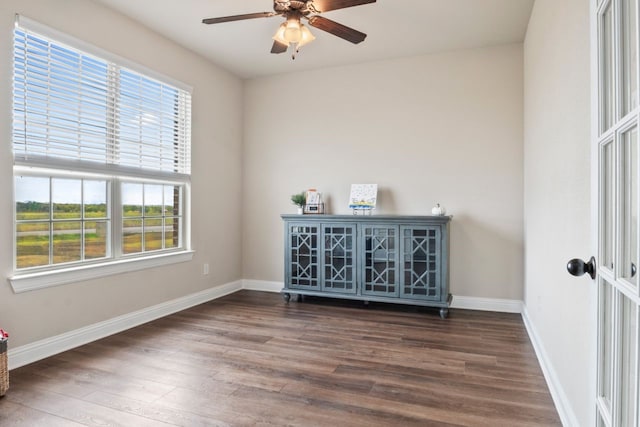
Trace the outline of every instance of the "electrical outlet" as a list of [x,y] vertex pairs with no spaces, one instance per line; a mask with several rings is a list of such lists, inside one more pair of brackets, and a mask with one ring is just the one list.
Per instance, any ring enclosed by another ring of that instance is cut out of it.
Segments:
[[203,266],[203,275],[208,275],[209,273],[209,265],[208,263],[204,263]]

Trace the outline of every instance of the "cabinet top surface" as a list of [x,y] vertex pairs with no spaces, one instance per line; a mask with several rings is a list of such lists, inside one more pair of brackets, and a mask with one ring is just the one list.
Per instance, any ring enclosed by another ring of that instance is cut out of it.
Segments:
[[448,223],[452,218],[452,216],[417,216],[395,215],[339,215],[317,214],[282,214],[281,218],[286,221],[315,222],[397,222],[399,223],[414,222]]

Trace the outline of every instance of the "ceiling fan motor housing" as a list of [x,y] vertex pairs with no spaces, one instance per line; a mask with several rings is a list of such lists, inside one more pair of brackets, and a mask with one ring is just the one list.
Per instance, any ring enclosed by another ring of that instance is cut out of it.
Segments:
[[305,16],[311,13],[319,13],[313,5],[313,0],[274,0],[274,11],[280,14],[286,14],[292,11],[297,11]]

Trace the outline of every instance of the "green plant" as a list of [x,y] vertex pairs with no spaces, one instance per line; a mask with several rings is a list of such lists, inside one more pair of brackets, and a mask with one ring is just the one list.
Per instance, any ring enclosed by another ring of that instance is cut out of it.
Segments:
[[291,198],[292,203],[300,207],[304,207],[306,200],[306,192],[302,192],[297,194],[292,195]]

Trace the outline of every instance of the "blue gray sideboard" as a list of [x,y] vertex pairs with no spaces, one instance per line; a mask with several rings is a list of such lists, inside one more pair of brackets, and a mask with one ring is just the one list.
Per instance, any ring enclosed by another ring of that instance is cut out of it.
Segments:
[[282,215],[285,227],[285,284],[282,292],[287,303],[293,295],[304,295],[427,306],[439,307],[442,319],[447,318],[452,297],[449,293],[449,232],[450,216],[332,215]]

